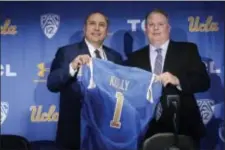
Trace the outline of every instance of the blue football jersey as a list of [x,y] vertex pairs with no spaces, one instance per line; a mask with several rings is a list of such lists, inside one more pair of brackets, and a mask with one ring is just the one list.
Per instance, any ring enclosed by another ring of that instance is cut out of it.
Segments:
[[81,67],[77,77],[83,97],[81,115],[81,150],[136,150],[138,146],[138,140],[143,137],[147,129],[149,121],[154,117],[155,109],[161,95],[162,85],[156,79],[156,75],[138,68],[121,66],[108,61],[93,58],[89,64]]

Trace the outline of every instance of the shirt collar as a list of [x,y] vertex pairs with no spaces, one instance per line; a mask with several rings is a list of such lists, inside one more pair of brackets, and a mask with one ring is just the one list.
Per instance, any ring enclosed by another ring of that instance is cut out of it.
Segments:
[[[96,49],[85,37],[85,41],[90,52],[93,53],[94,53],[94,52]],[[103,46],[102,45],[98,48],[97,48],[101,53],[103,50]]]
[[[167,40],[166,42],[159,47],[160,48],[163,50],[161,51],[166,50],[168,49],[169,41],[171,40]],[[159,48],[153,46],[151,43],[149,46],[151,48],[149,49],[154,51]]]

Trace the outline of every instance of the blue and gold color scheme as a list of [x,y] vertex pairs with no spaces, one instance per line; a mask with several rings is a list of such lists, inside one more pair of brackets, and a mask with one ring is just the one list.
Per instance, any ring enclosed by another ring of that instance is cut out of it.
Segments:
[[138,149],[138,141],[142,140],[148,126],[149,121],[155,116],[155,109],[160,100],[162,89],[162,84],[156,80],[156,75],[141,69],[121,66],[115,64],[111,62],[99,59],[92,59],[89,65],[82,66],[81,72],[78,76],[78,79],[84,99],[82,100],[81,123],[81,149],[88,150],[134,150]]
[[46,86],[46,80],[52,60],[56,52],[59,47],[82,40],[84,18],[92,11],[98,10],[103,12],[108,16],[110,21],[109,34],[105,42],[106,45],[113,48],[122,54],[123,58],[126,59],[126,54],[144,46],[147,42],[144,32],[144,18],[147,12],[155,8],[161,8],[168,12],[170,18],[171,30],[171,36],[173,40],[195,42],[198,46],[200,54],[207,68],[211,78],[211,87],[207,92],[196,94],[198,102],[208,133],[205,139],[202,140],[202,150],[209,150],[215,149],[220,150],[224,149],[224,45],[224,19],[225,17],[224,2],[138,2],[99,2],[0,2],[0,11],[1,17],[0,21],[1,35],[1,119],[1,133],[16,134],[26,137],[31,141],[36,140],[55,140],[58,113],[59,97],[58,93],[50,93]]

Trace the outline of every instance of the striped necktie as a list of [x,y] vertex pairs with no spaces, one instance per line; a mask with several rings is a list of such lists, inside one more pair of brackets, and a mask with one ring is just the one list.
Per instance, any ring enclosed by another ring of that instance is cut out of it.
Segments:
[[101,59],[100,52],[97,48],[94,52],[95,52],[95,54],[96,58],[97,58]]
[[162,54],[161,53],[162,49],[161,48],[157,48],[159,49],[156,49],[157,55],[155,61],[154,68],[154,72],[152,72],[158,75],[161,74],[162,70]]
[[[152,72],[158,75],[162,73],[162,56],[161,52],[162,50],[163,49],[160,48],[156,49],[157,55],[155,61],[154,68],[154,72]],[[157,107],[156,108],[156,115],[155,113],[156,120],[159,120],[162,114],[162,110],[163,111],[161,103],[158,103]]]

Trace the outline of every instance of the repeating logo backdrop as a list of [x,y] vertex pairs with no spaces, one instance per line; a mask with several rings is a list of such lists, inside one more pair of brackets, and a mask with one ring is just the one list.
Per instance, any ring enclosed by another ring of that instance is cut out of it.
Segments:
[[208,150],[217,149],[224,149],[224,90],[224,13],[224,2],[4,2],[0,2],[1,26],[1,134],[14,134],[21,135],[27,138],[31,141],[38,140],[54,140],[59,113],[58,114],[59,97],[58,93],[50,93],[46,86],[46,78],[49,72],[50,65],[57,49],[62,46],[76,42],[81,40],[83,35],[82,31],[84,19],[89,12],[97,10],[104,12],[110,18],[110,31],[105,43],[106,44],[122,54],[125,60],[127,54],[147,44],[146,38],[144,34],[144,18],[147,12],[155,8],[161,8],[168,12],[172,28],[171,39],[178,41],[188,41],[195,42],[198,46],[200,55],[207,68],[211,78],[211,87],[207,92],[196,94],[197,100],[203,119],[208,131],[207,137],[203,139],[202,149]]

